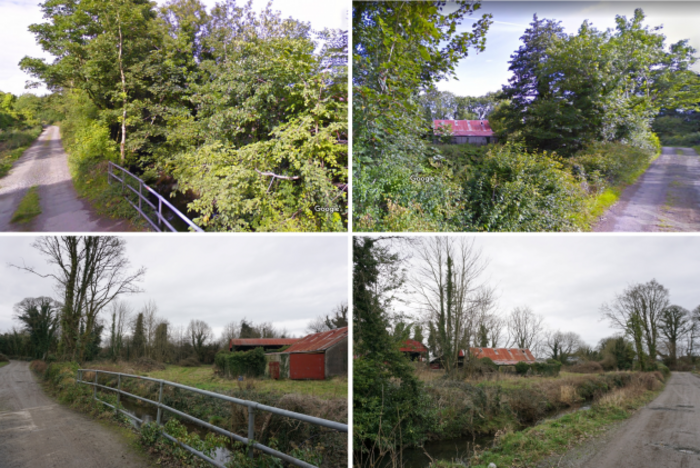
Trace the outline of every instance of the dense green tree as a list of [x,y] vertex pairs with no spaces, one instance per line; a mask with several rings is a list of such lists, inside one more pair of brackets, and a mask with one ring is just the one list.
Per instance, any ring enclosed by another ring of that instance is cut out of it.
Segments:
[[353,367],[354,390],[353,394],[354,426],[354,445],[356,452],[356,463],[362,466],[374,466],[383,453],[400,445],[418,443],[424,440],[426,423],[428,416],[421,384],[414,374],[408,359],[399,351],[400,343],[390,332],[389,308],[394,295],[404,282],[400,258],[385,245],[389,240],[377,238],[353,237],[353,305],[354,353],[358,356]]
[[45,359],[49,351],[55,347],[58,333],[58,312],[60,309],[60,304],[48,297],[39,297],[37,298],[26,298],[14,306],[16,317],[23,325],[24,329],[29,335],[31,346],[31,353],[33,358],[38,359]]
[[130,358],[139,358],[145,355],[147,342],[143,313],[138,313],[133,325],[130,352]]

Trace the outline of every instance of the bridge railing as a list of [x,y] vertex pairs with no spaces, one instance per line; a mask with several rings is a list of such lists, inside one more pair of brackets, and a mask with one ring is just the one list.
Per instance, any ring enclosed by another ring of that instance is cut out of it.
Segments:
[[[125,198],[156,231],[163,232],[163,225],[169,230],[175,232],[177,231],[163,214],[164,207],[169,210],[183,221],[193,230],[199,232],[204,231],[176,208],[167,200],[153,189],[148,186],[144,181],[124,168],[110,161],[108,167],[108,184],[115,180],[121,184],[123,195],[126,189],[137,196],[135,201],[125,194]],[[152,219],[147,213],[147,207],[150,207],[154,214],[156,219]],[[147,198],[149,195],[155,198],[157,205]]]
[[[142,424],[143,420],[119,408],[119,403],[122,395],[148,403],[157,407],[157,415],[156,422],[161,428],[161,434],[167,439],[179,445],[184,449],[213,465],[220,468],[226,468],[224,464],[218,462],[203,453],[167,434],[161,421],[164,410],[181,417],[217,433],[248,445],[248,456],[252,458],[255,449],[299,467],[308,468],[318,468],[313,465],[259,443],[255,441],[255,417],[256,411],[263,411],[312,424],[345,433],[348,433],[348,425],[265,405],[255,402],[199,389],[168,381],[128,374],[92,369],[78,369],[77,382],[93,386],[93,398],[107,406]],[[163,404],[163,390],[165,386],[170,386],[244,406],[248,407],[248,431],[246,438]],[[134,395],[121,389],[122,378],[129,378],[150,381],[159,384],[159,398],[157,402],[143,397]],[[112,405],[98,398],[97,388],[117,393],[117,405]],[[98,379],[99,374],[117,376],[117,388],[99,384]],[[94,372],[94,381],[83,380],[83,375],[88,372]]]

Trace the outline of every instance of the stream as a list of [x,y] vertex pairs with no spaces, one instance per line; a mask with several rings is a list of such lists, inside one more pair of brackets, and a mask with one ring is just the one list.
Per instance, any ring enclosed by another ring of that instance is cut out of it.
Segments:
[[[401,463],[396,465],[402,468],[428,468],[431,461],[446,460],[458,463],[462,462],[466,468],[472,455],[475,443],[481,449],[491,445],[494,435],[478,435],[475,439],[469,436],[452,439],[444,439],[425,442],[423,447],[403,448],[401,455]],[[541,420],[529,427],[537,425],[549,420],[556,420],[568,414],[591,409],[590,401],[579,407],[569,408],[554,413],[549,417]],[[380,464],[380,468],[390,468],[394,466],[388,458]]]

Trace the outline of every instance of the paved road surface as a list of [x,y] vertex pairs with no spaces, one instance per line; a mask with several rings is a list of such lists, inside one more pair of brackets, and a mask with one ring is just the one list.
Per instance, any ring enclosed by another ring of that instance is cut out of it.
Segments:
[[148,461],[140,455],[134,453],[118,433],[85,416],[57,404],[46,396],[30,371],[26,362],[13,361],[0,369],[0,467],[5,468],[139,468],[149,466]]
[[[126,222],[107,219],[96,215],[87,201],[78,198],[68,169],[67,156],[62,147],[58,126],[50,126],[43,131],[39,138],[15,163],[9,175],[0,180],[0,231],[83,232],[125,231],[130,230]],[[12,215],[29,188],[35,185],[39,187],[39,193],[42,213],[29,223],[22,225],[17,225],[10,223]]]
[[700,379],[689,373],[674,373],[663,392],[653,401],[641,409],[631,418],[619,426],[609,437],[609,441],[601,446],[588,447],[595,453],[584,456],[585,462],[570,460],[561,462],[556,465],[562,467],[593,468],[691,468],[700,467]]
[[664,147],[661,155],[635,184],[625,189],[620,199],[599,221],[593,230],[600,232],[695,232],[700,231],[700,158],[692,148],[682,148]]

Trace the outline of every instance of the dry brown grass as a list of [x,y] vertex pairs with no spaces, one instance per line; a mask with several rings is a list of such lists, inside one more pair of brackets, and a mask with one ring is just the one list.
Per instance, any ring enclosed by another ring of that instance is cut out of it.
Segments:
[[566,368],[567,372],[576,373],[603,373],[604,371],[603,367],[600,363],[593,361],[585,362],[571,366]]
[[35,361],[31,361],[29,366],[31,370],[37,373],[42,374],[45,372],[48,366],[45,361],[37,360],[33,360]]

